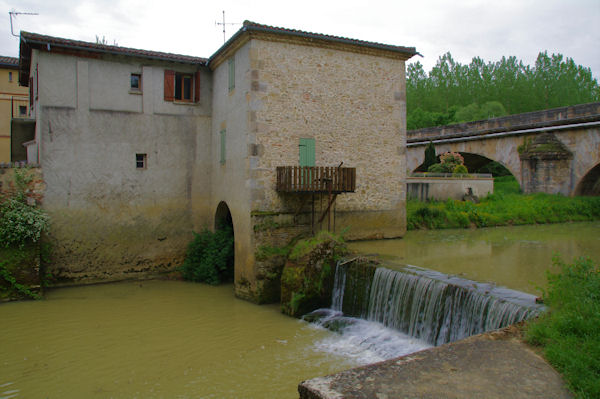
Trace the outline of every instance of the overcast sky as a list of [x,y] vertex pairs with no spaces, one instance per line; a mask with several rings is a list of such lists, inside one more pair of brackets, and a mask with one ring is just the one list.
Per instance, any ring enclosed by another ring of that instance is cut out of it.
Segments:
[[[424,56],[412,58],[421,61],[427,72],[434,66],[439,56],[449,51],[455,60],[467,65],[475,55],[491,62],[512,54],[532,66],[539,52],[558,53],[573,58],[576,63],[591,68],[595,79],[600,78],[600,0],[509,0],[491,1],[469,0],[411,0],[383,1],[377,0],[315,1],[288,2],[280,0],[163,1],[141,0],[0,0],[0,55],[18,56],[18,38],[11,35],[8,11],[37,12],[37,16],[18,15],[13,21],[15,33],[21,30],[67,38],[94,42],[97,35],[111,44],[115,41],[121,46],[208,57],[223,44],[222,27],[215,24],[222,21],[222,10],[226,12],[226,22],[240,22],[247,20],[270,25],[416,48]],[[227,25],[227,38],[242,25]]]

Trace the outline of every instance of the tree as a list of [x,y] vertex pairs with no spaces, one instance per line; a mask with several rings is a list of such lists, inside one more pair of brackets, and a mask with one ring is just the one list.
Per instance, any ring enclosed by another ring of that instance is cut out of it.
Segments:
[[488,118],[552,108],[600,101],[600,87],[597,80],[592,77],[591,69],[578,65],[571,59],[559,54],[549,56],[547,52],[540,52],[534,66],[525,65],[515,57],[502,57],[498,62],[487,62],[478,57],[474,57],[469,65],[463,65],[455,61],[449,52],[440,57],[428,75],[424,70],[422,64],[418,62],[407,65],[407,126],[409,130]]
[[424,159],[423,168],[426,170],[432,165],[436,163],[437,161],[436,157],[436,153],[434,144],[433,144],[431,140],[427,145],[425,149],[424,155]]

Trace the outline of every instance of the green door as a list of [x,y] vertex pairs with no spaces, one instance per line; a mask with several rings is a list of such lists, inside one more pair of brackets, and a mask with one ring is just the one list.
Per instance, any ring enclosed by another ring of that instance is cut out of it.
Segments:
[[299,166],[303,167],[304,166],[308,166],[312,167],[315,166],[315,138],[300,138],[299,149]]
[[[300,138],[299,147],[299,167],[315,167],[315,138]],[[312,173],[306,171],[302,171],[301,178],[302,186],[306,187],[310,184],[312,177]]]

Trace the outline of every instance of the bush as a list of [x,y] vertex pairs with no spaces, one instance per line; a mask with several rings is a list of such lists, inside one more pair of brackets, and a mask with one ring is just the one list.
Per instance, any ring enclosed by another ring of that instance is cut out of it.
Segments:
[[194,239],[188,246],[186,258],[180,269],[185,279],[198,282],[203,282],[214,285],[233,279],[234,241],[233,230],[230,226],[213,232],[206,229],[199,233],[194,233]]
[[437,163],[430,166],[427,171],[431,173],[451,173],[452,169],[449,164],[448,164]]
[[455,166],[452,172],[453,174],[458,175],[468,174],[468,170],[465,165],[460,164]]
[[44,211],[38,208],[28,205],[24,200],[18,196],[14,198],[9,198],[0,203],[0,242],[7,247],[12,245],[22,247],[28,242],[37,242],[40,238],[42,232],[48,228],[48,217]]
[[580,398],[600,398],[600,267],[588,258],[579,258],[572,264],[566,264],[558,259],[553,260],[560,270],[557,274],[548,273],[549,289],[543,300],[549,306],[549,311],[537,320],[528,324],[526,328],[526,338],[529,343],[543,347],[545,356],[550,363],[562,373],[573,392]]

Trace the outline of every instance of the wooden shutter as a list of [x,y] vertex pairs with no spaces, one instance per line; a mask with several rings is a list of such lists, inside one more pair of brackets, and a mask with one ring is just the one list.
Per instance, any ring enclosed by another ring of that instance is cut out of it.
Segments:
[[196,71],[194,75],[194,102],[198,103],[200,100],[200,71]]
[[171,70],[165,70],[164,73],[164,100],[167,101],[174,101],[175,81],[175,71]]

